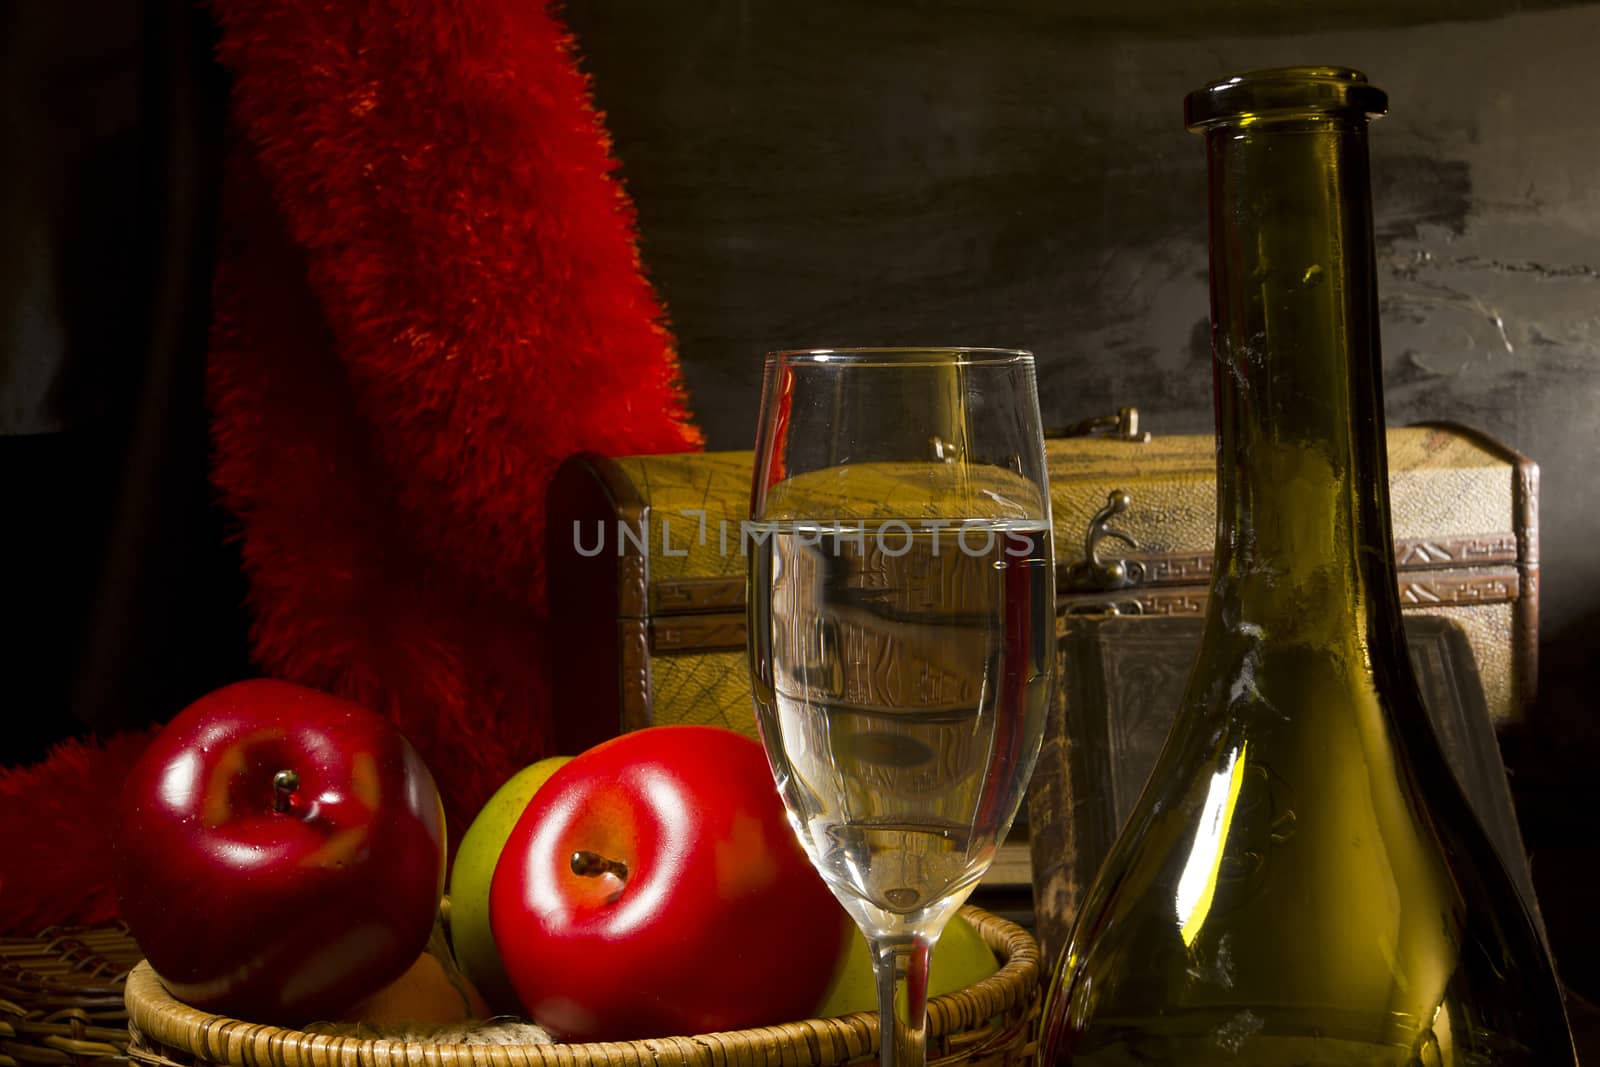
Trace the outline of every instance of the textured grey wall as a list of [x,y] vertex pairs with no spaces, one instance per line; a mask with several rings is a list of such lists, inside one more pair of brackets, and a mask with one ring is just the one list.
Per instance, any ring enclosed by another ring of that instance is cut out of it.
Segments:
[[1544,630],[1551,639],[1600,606],[1596,464],[1600,385],[1600,4],[1554,7],[1489,2],[1365,3],[1310,14],[1274,0],[1126,0],[1088,13],[1062,0],[759,3],[710,0],[592,0],[567,10],[640,213],[645,261],[669,305],[696,411],[713,447],[746,447],[752,435],[762,353],[771,347],[903,343],[1020,344],[1038,352],[1046,417],[1058,423],[1136,403],[1157,433],[1210,429],[1203,150],[1180,124],[1182,94],[1227,71],[1300,62],[1359,66],[1391,94],[1391,116],[1374,127],[1373,153],[1390,422],[1455,419],[1494,433],[1544,465]]

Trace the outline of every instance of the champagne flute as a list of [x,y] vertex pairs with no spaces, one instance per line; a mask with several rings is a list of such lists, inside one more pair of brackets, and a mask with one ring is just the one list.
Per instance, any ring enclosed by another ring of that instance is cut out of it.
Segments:
[[871,945],[877,983],[882,1067],[922,1067],[926,1058],[926,982],[931,947],[990,864],[1016,813],[1038,752],[1054,660],[1054,591],[1050,507],[1032,355],[1018,350],[958,348],[783,351],[767,356],[748,530],[749,653],[759,728],[789,818],[808,856]]

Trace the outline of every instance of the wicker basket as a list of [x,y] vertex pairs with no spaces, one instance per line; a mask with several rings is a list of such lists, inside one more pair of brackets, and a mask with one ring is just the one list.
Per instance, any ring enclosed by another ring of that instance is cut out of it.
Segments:
[[0,1067],[28,1065],[70,1065],[82,1067],[125,1060],[128,1035],[123,983],[130,968],[139,961],[141,953],[123,925],[98,927],[56,927],[31,938],[0,938]]
[[[858,1013],[834,1019],[810,1020],[751,1030],[613,1043],[526,1045],[456,1045],[326,1036],[239,1021],[198,1011],[172,998],[146,963],[138,965],[126,980],[131,1060],[152,1067],[502,1067],[823,1067],[876,1058],[878,1043],[877,1013]],[[971,906],[962,911],[1004,963],[991,978],[929,1001],[929,1063],[938,1066],[1020,1067],[1032,1058],[1039,972],[1038,944],[1023,928]]]

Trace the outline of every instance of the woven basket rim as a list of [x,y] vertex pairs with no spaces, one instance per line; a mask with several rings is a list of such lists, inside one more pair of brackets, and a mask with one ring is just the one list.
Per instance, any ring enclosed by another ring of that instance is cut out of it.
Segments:
[[[146,960],[134,967],[126,980],[126,1004],[135,1046],[144,1038],[211,1063],[247,1067],[330,1067],[339,1063],[372,1067],[547,1067],[690,1064],[732,1067],[742,1064],[838,1063],[875,1054],[878,1048],[878,1013],[860,1012],[829,1019],[812,1019],[746,1030],[640,1039],[636,1041],[513,1045],[439,1044],[416,1040],[335,1036],[243,1021],[201,1011],[172,998]],[[928,999],[928,1033],[931,1040],[958,1033],[1001,1016],[1025,1017],[1039,977],[1039,948],[1033,937],[1015,923],[970,905],[960,911],[1003,961],[997,973],[963,989]]]

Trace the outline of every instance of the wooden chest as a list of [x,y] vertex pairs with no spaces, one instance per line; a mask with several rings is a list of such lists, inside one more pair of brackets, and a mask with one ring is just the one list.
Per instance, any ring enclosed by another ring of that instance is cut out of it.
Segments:
[[[622,731],[660,723],[713,723],[755,733],[744,647],[744,538],[753,457],[746,451],[610,459],[585,454],[568,461],[551,484],[548,523],[549,590],[562,751],[573,752]],[[1484,435],[1451,425],[1394,428],[1388,438],[1393,517],[1403,603],[1408,612],[1448,616],[1462,629],[1472,650],[1491,717],[1500,725],[1518,721],[1535,685],[1537,626],[1537,466]],[[1058,563],[1058,613],[1115,609],[1124,614],[1197,615],[1206,601],[1215,526],[1214,442],[1209,435],[1153,437],[1126,432],[1132,421],[1125,412],[1120,434],[1052,438],[1047,444]]]

